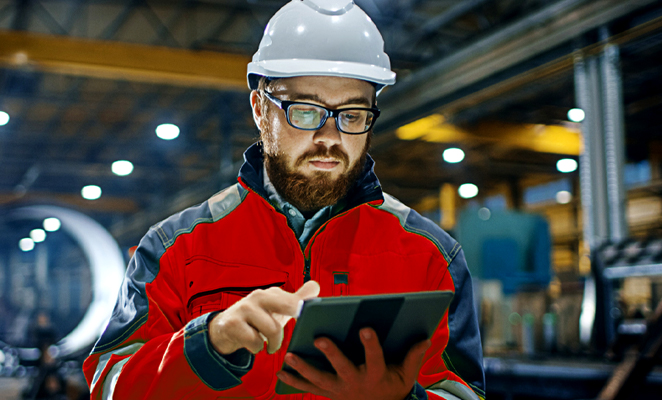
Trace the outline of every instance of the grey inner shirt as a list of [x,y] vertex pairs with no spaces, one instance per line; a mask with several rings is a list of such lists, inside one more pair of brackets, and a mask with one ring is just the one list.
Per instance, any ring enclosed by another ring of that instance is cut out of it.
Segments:
[[302,213],[294,206],[283,199],[276,190],[269,178],[265,167],[263,165],[263,184],[268,196],[269,202],[286,216],[290,225],[299,241],[302,251],[304,250],[311,238],[320,226],[330,219],[341,207],[341,202],[337,205],[327,206],[317,211],[310,219],[306,219]]

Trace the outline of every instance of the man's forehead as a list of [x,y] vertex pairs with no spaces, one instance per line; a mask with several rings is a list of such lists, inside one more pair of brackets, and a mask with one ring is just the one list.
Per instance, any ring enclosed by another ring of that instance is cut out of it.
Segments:
[[282,94],[288,96],[290,100],[302,99],[317,100],[325,103],[334,104],[343,104],[349,101],[356,102],[356,100],[363,99],[362,103],[371,105],[375,94],[375,88],[369,82],[351,78],[319,76],[304,76],[279,79],[271,84],[273,94]]

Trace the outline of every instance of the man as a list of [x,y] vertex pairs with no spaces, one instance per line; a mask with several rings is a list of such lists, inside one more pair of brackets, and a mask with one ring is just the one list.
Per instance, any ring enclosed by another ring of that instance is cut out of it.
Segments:
[[[382,191],[367,153],[372,128],[379,113],[374,100],[381,89],[395,81],[379,32],[367,15],[349,0],[293,0],[273,16],[248,71],[251,107],[262,140],[247,149],[237,184],[155,226],[145,235],[132,259],[112,318],[83,367],[94,398],[143,399],[273,398],[277,378],[308,393],[302,398],[363,399],[479,398],[484,396],[481,348],[469,274],[459,245],[438,227]],[[375,331],[367,327],[360,332],[367,363],[356,367],[325,337],[315,341],[336,370],[335,375],[320,371],[286,351],[300,300],[318,296],[355,295],[452,289],[456,296],[432,338],[412,347],[401,365],[386,365]],[[284,361],[300,373],[299,379],[280,370]]]

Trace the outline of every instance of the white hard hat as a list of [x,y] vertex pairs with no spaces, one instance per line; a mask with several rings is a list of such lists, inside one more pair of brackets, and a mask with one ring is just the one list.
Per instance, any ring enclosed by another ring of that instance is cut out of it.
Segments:
[[310,75],[347,77],[364,80],[374,84],[378,94],[384,86],[395,84],[395,73],[391,71],[389,58],[383,49],[384,45],[382,36],[370,18],[351,0],[293,0],[278,11],[271,19],[265,29],[259,48],[248,65],[247,72],[248,84],[251,89],[256,90],[260,77],[281,78]]

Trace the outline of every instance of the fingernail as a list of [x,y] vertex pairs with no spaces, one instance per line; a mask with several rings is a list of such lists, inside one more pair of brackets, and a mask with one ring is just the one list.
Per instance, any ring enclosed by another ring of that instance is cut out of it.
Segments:
[[316,343],[319,348],[326,349],[329,347],[328,343],[324,340],[320,340],[316,342]]
[[362,335],[364,339],[368,340],[372,338],[372,333],[368,330],[363,330],[362,332],[361,330],[361,335]]
[[289,352],[286,356],[286,361],[289,365],[293,366],[297,364],[298,361],[297,360],[295,356],[290,353]]

